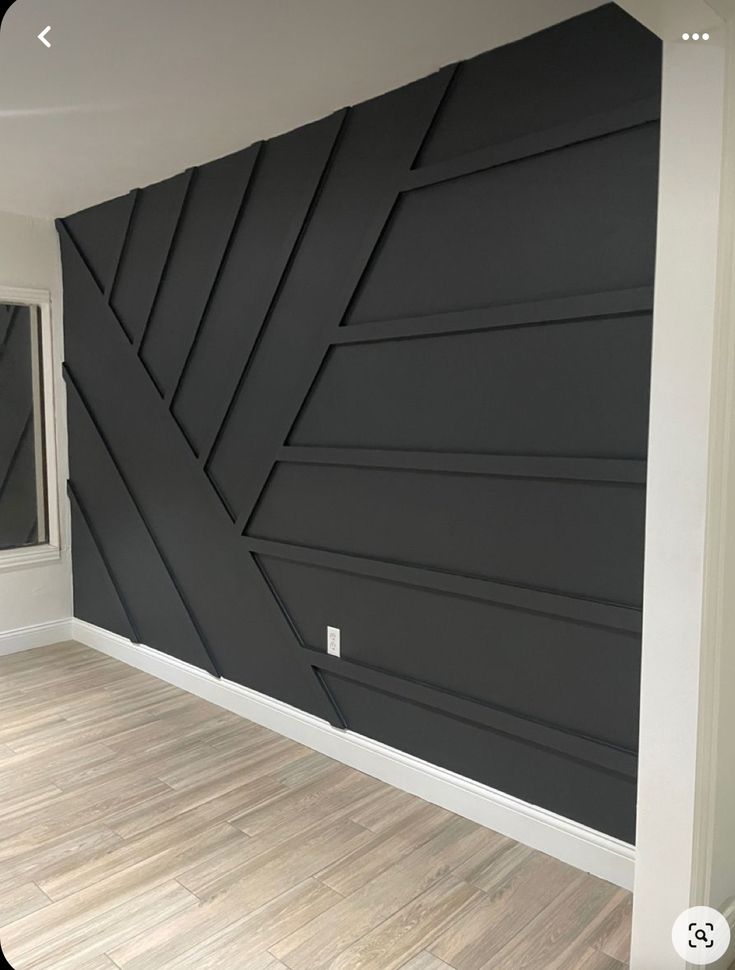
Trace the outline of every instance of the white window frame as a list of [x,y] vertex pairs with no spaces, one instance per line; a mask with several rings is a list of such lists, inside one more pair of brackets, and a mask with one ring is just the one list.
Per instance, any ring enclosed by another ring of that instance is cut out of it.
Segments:
[[0,303],[18,304],[37,308],[39,320],[43,402],[43,421],[45,452],[45,480],[47,503],[47,541],[37,545],[4,550],[0,550],[0,571],[60,560],[61,553],[58,451],[56,431],[55,356],[51,298],[48,290],[0,285]]

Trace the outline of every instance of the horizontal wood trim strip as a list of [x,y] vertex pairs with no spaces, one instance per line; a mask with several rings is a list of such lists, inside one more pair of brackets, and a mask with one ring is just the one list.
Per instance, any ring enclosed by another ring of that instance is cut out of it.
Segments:
[[470,332],[494,329],[508,329],[521,326],[565,323],[581,320],[637,314],[651,314],[653,306],[653,286],[647,286],[621,290],[565,296],[520,303],[470,308],[432,314],[373,321],[341,326],[333,340],[334,344],[362,343]]
[[422,471],[450,474],[475,475],[491,477],[531,478],[645,485],[647,464],[645,460],[627,459],[510,455],[498,455],[307,446],[285,446],[278,452],[278,462]]
[[641,609],[574,597],[549,591],[517,586],[483,578],[443,572],[430,568],[357,556],[251,536],[243,536],[244,540],[251,551],[257,554],[398,583],[481,600],[524,611],[559,617],[591,625],[637,634],[641,633]]
[[347,659],[334,657],[325,652],[306,646],[313,666],[330,674],[392,695],[450,716],[475,723],[512,738],[536,745],[628,778],[636,778],[637,758],[635,752],[625,750],[596,739],[588,738],[543,722],[414,680]]
[[500,144],[488,146],[445,161],[411,170],[403,186],[403,191],[409,191],[438,184],[445,181],[462,177],[579,143],[658,121],[660,114],[660,100],[657,96],[638,100],[614,109],[540,131],[533,132]]

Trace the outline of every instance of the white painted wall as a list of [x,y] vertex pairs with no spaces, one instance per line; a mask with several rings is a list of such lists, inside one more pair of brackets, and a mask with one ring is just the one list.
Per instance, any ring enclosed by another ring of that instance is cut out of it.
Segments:
[[42,288],[50,291],[55,361],[56,434],[60,488],[61,553],[57,561],[0,569],[0,635],[21,628],[68,618],[72,612],[69,516],[65,490],[68,469],[64,388],[60,373],[63,346],[61,269],[57,236],[52,222],[0,212],[0,286]]

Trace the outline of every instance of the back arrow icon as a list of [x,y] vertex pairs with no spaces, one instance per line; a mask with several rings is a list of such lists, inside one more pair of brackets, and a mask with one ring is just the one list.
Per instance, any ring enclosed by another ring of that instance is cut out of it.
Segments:
[[51,27],[47,26],[46,28],[39,33],[38,38],[47,48],[51,48],[51,44],[46,38],[46,34],[50,31]]

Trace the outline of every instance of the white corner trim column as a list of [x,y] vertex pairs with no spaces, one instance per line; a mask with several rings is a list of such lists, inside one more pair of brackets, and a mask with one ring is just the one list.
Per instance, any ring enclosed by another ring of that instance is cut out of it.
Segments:
[[673,951],[670,933],[675,917],[692,903],[700,709],[700,680],[702,673],[713,361],[717,325],[716,296],[719,241],[725,51],[719,44],[664,42],[661,150],[650,422],[643,631],[637,845],[631,970],[683,970],[686,964]]
[[[725,36],[727,56],[725,88],[725,119],[720,217],[720,234],[710,442],[710,477],[705,568],[707,579],[703,630],[697,794],[694,842],[693,903],[704,902],[724,912],[733,932],[733,941],[727,955],[712,970],[726,970],[735,959],[735,678],[735,22],[730,22]],[[735,2],[729,1],[735,16]]]

